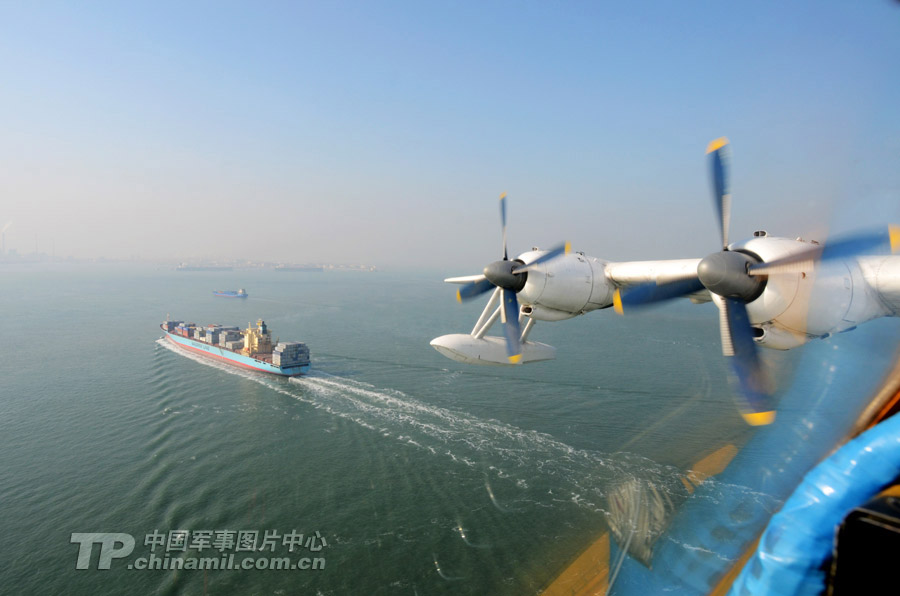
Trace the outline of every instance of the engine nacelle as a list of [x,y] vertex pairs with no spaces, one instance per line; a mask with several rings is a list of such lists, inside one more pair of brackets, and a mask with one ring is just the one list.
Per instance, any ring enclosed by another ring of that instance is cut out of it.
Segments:
[[536,320],[551,322],[565,320],[578,316],[578,313],[568,312],[558,310],[537,305],[524,305],[520,308],[522,314]]
[[[837,260],[827,262],[809,263],[806,268],[795,272],[771,274],[768,278],[767,285],[761,296],[747,305],[750,322],[756,324],[774,323],[776,327],[763,325],[764,336],[756,339],[760,344],[777,349],[790,349],[812,337],[820,337],[844,331],[870,319],[884,314],[884,309],[864,278],[864,274],[856,260]],[[763,236],[733,245],[731,249],[751,252],[765,261],[771,261],[809,249],[809,242]]]
[[[586,256],[580,253],[572,253],[555,258],[529,271],[525,286],[518,295],[520,302],[535,309],[533,317],[540,320],[561,320],[611,305],[615,287],[605,276],[606,261]],[[546,251],[534,251],[518,256],[527,264],[540,257]]]
[[[787,325],[794,328],[794,312],[787,313],[797,296],[801,279],[806,279],[802,273],[791,273],[782,273],[769,276],[764,290],[761,295],[747,305],[748,315],[751,323],[757,324],[771,321],[783,315],[787,315]],[[784,238],[763,236],[730,245],[730,250],[749,253],[757,257],[764,263],[789,256],[810,248],[810,244]]]
[[777,327],[769,323],[756,327],[760,335],[754,338],[757,343],[765,347],[778,350],[788,350],[804,344],[808,340],[808,336],[802,333],[792,331]]

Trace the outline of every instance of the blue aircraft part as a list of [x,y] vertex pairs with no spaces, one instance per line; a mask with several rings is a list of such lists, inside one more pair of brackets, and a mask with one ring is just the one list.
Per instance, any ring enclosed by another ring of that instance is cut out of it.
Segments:
[[866,502],[900,475],[900,416],[894,416],[875,426],[847,444],[812,470],[779,512],[771,520],[761,539],[757,550],[732,586],[728,596],[810,596],[822,594],[825,589],[825,573],[822,565],[830,557],[836,527],[853,508]]
[[[721,474],[699,486],[674,517],[667,531],[655,544],[651,569],[630,557],[625,557],[608,593],[615,595],[707,595],[752,544],[808,471],[850,435],[855,421],[881,385],[883,378],[895,363],[895,351],[900,324],[896,319],[886,319],[842,335],[804,345],[793,382],[778,401],[778,416],[772,425],[761,427]],[[612,541],[610,559],[614,563],[621,551]]]

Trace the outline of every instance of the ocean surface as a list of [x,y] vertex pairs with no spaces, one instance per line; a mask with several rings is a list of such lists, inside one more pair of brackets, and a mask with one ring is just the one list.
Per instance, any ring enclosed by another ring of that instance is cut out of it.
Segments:
[[[0,362],[0,592],[12,594],[419,594],[537,594],[606,529],[609,490],[637,476],[676,483],[695,462],[726,441],[743,445],[754,433],[737,416],[720,350],[715,307],[682,302],[623,319],[605,310],[569,321],[537,324],[530,338],[557,346],[557,360],[512,368],[466,366],[446,359],[428,345],[433,336],[470,331],[484,303],[458,305],[443,276],[460,272],[293,273],[268,271],[182,272],[145,265],[94,264],[3,267],[0,309],[4,313]],[[163,340],[159,324],[169,314],[172,319],[243,326],[262,317],[278,338],[308,342],[313,357],[309,377],[286,379],[243,371],[187,354]],[[268,556],[323,559],[321,569],[134,569],[136,559],[154,557]],[[80,547],[73,533],[122,533],[135,537],[134,551],[99,570],[101,543],[93,545],[89,569],[76,569]],[[202,537],[229,531],[258,539],[255,552],[205,546]],[[213,290],[244,287],[251,296],[245,300],[214,297]],[[791,354],[774,356],[781,380],[790,384]],[[282,539],[288,534],[305,536],[292,552]],[[179,551],[180,531],[187,531],[189,544]],[[260,552],[267,533],[274,542]]]

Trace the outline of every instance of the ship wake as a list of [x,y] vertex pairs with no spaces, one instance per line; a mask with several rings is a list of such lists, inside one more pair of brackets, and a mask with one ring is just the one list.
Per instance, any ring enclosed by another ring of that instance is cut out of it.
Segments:
[[[619,487],[628,482],[651,482],[660,491],[679,497],[683,491],[684,470],[629,453],[607,453],[575,448],[545,433],[520,428],[497,420],[480,418],[466,412],[436,406],[395,389],[379,387],[360,381],[316,371],[308,376],[285,379],[238,369],[182,350],[161,339],[158,343],[162,346],[201,363],[258,383],[319,410],[352,422],[379,435],[382,440],[392,440],[447,460],[449,465],[460,465],[484,472],[485,486],[495,506],[501,509],[525,504],[551,507],[573,505],[610,516],[609,496]],[[494,494],[498,484],[515,487],[516,503],[510,504]],[[716,500],[720,491],[707,489],[705,498]],[[721,485],[720,490],[732,493],[737,487]]]

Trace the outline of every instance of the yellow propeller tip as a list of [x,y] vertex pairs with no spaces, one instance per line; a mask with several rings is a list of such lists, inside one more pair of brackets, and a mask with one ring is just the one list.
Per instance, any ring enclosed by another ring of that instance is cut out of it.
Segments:
[[457,301],[461,303],[462,302],[461,295],[461,291],[457,289],[456,296]]
[[706,153],[711,153],[723,147],[730,143],[726,137],[721,137],[717,139],[710,142],[707,148]]
[[775,421],[776,411],[766,411],[762,412],[742,413],[742,416],[747,423],[752,426],[762,426],[770,424]]
[[624,315],[623,305],[622,304],[620,290],[616,289],[613,296],[613,307],[615,312],[620,315]]
[[571,250],[571,245],[570,241],[565,243],[564,254],[569,254]]
[[500,200],[504,199],[507,195],[507,194],[508,193],[504,192],[500,194],[499,198]]
[[888,225],[889,230],[890,244],[892,253],[900,252],[900,226],[896,225]]
[[613,294],[613,309],[617,314],[624,315],[626,310],[622,307],[622,292],[619,291],[619,288],[616,288],[616,290]]
[[510,356],[509,355],[509,359],[510,363],[514,364],[518,364],[521,360],[523,355],[519,354],[518,355]]

